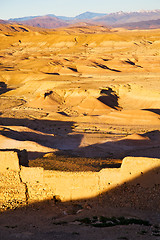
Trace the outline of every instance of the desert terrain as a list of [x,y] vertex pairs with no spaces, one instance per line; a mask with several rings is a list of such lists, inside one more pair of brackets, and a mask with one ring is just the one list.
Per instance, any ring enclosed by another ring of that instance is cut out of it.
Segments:
[[34,31],[24,27],[25,31],[15,26],[16,32],[6,33],[7,29],[1,30],[0,71],[1,80],[0,110],[1,114],[0,119],[1,135],[0,148],[11,148],[26,149],[29,153],[30,160],[49,152],[66,153],[83,157],[97,157],[119,159],[129,155],[134,156],[159,157],[160,99],[160,87],[159,80],[160,64],[159,40],[160,34],[158,30],[129,31],[121,29],[117,30],[110,30],[104,27],[96,26],[79,26],[53,31]]
[[[87,26],[83,24],[54,30],[48,30],[16,25],[7,26],[0,24],[0,41],[0,149],[27,149],[30,166],[39,166],[49,169],[67,171],[99,171],[103,168],[120,166],[124,157],[128,156],[137,157],[160,158],[160,33],[159,29],[149,30],[126,30],[122,28],[111,29],[101,26]],[[57,239],[93,239],[93,235],[98,239],[157,239],[160,233],[152,234],[159,230],[160,217],[159,213],[126,208],[113,208],[108,204],[90,201],[87,203],[68,203],[64,204],[50,203],[27,209],[19,209],[14,212],[6,212],[1,215],[1,232],[3,239],[52,239],[53,236]],[[82,209],[81,218],[105,215],[109,217],[117,216],[137,217],[151,221],[152,225],[143,227],[138,225],[116,226],[108,228],[95,230],[90,225],[78,226],[76,213]],[[8,219],[15,219],[15,224],[7,223]],[[21,221],[25,215],[26,219],[22,225]],[[30,224],[30,214],[34,218]],[[54,231],[53,235],[50,229],[54,226]],[[44,233],[39,233],[44,226]]]

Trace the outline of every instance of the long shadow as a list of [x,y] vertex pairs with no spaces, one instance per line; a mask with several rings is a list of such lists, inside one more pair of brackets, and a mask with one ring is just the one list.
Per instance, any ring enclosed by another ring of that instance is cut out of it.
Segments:
[[[127,181],[120,185],[108,191],[103,193],[99,196],[96,198],[101,198],[102,203],[104,204],[108,203],[108,205],[112,205],[114,207],[130,207],[144,209],[153,209],[160,212],[160,204],[159,206],[160,198],[160,193],[159,195],[160,187],[160,167],[159,167],[152,169],[145,173],[141,173],[141,176],[140,176],[129,181]],[[153,198],[154,195],[154,200]]]
[[153,130],[155,131],[151,131],[144,134],[142,134],[142,136],[147,137],[151,140],[156,141],[154,140],[160,139],[160,130]]
[[[147,137],[150,139],[153,144],[149,145],[151,144],[146,144],[146,145],[143,149],[143,147],[138,149],[134,149],[128,152],[128,153],[130,156],[139,157],[144,156],[142,157],[156,158],[160,158],[160,143],[159,145],[160,139],[160,132],[159,130],[155,130],[155,131],[148,132],[142,135],[142,136]],[[145,141],[143,144],[144,145]],[[154,144],[155,142],[155,146]]]
[[0,95],[12,90],[14,90],[12,88],[8,88],[6,83],[4,82],[0,82]]
[[[130,180],[123,181],[123,183],[118,183],[117,181],[117,186],[112,188],[111,184],[110,187],[107,191],[102,192],[96,196],[95,197],[91,197],[86,199],[80,198],[76,200],[72,200],[71,204],[78,201],[85,201],[92,200],[90,201],[96,200],[98,204],[101,203],[105,205],[107,205],[111,207],[131,207],[140,209],[145,209],[145,208],[158,210],[160,213],[160,204],[159,206],[160,198],[160,193],[159,195],[160,187],[160,167],[154,167],[149,170],[145,172],[141,172],[140,176],[131,178]],[[33,205],[37,205],[36,204],[48,202],[48,200],[46,200],[42,201],[34,202]],[[106,186],[108,185],[108,181],[106,178]],[[57,199],[57,203],[59,203],[62,201]],[[71,202],[69,201],[65,201],[64,204],[69,202]],[[28,208],[31,205],[33,204],[28,204]],[[132,172],[132,170],[133,169],[127,170]],[[154,194],[154,199],[152,199],[152,198]],[[137,201],[133,201],[136,199],[137,197]],[[133,158],[133,162],[134,164],[134,160]],[[149,158],[148,161],[150,161]],[[53,200],[52,198],[51,201]]]
[[30,129],[39,131],[43,133],[58,134],[64,133],[64,129],[65,131],[65,135],[66,135],[72,132],[72,127],[75,122],[71,121],[64,121],[46,120],[42,120],[34,119],[32,120],[25,118],[18,119],[14,118],[4,118],[0,117],[0,125],[9,126],[22,126],[30,128]]
[[[94,197],[63,202],[55,198],[37,202],[12,210],[7,210],[1,214],[0,223],[1,231],[0,235],[1,239],[8,240],[25,237],[24,239],[28,238],[32,240],[47,239],[66,239],[70,240],[79,239],[85,239],[81,237],[83,236],[77,237],[79,230],[86,231],[86,227],[88,226],[87,231],[92,228],[92,234],[95,230],[99,232],[97,236],[102,239],[101,233],[103,232],[102,228],[109,226],[104,223],[106,217],[110,218],[114,216],[113,220],[119,217],[126,219],[137,219],[136,224],[141,225],[142,230],[144,227],[142,223],[146,221],[148,228],[145,227],[147,231],[155,226],[155,233],[159,233],[159,227],[155,224],[159,224],[158,214],[160,213],[160,183],[160,167],[156,168],[152,169],[142,175],[132,179],[117,186]],[[125,223],[119,223],[121,232],[125,231]],[[109,225],[112,230],[112,236],[114,237],[116,230],[113,225]],[[101,223],[96,221],[100,216],[103,221]],[[72,231],[76,234],[70,234],[70,229],[72,225]],[[134,225],[130,225],[130,228],[137,229]],[[98,227],[101,226],[101,231],[93,227]],[[118,239],[116,236],[111,239]],[[95,220],[93,223],[91,219]]]
[[110,68],[103,64],[100,64],[96,62],[93,62],[95,66],[99,67],[103,69],[109,70],[115,72],[122,72],[119,70]]
[[160,136],[160,130],[155,130],[157,131],[153,131],[140,135],[143,137],[148,137],[148,139],[124,139],[117,141],[110,141],[103,143],[94,144],[89,146],[79,148],[72,152],[76,155],[88,157],[97,157],[115,159],[122,159],[127,156],[132,156],[156,158],[160,158],[160,146],[159,142]]
[[[114,206],[129,207],[145,209],[145,208],[159,210],[160,212],[160,204],[159,206],[160,198],[160,193],[159,195],[160,187],[160,167],[156,168],[152,169],[145,173],[141,173],[141,174],[142,175],[127,182],[125,182],[119,186],[107,192],[104,192],[101,196],[102,201],[104,202],[108,201],[108,204],[112,204]],[[153,196],[155,197],[153,200]]]
[[129,59],[123,62],[126,63],[127,63],[133,66],[139,67],[140,68],[144,68],[142,66],[138,65],[137,65],[132,61]]
[[102,89],[100,93],[101,93],[102,96],[101,96],[97,99],[100,100],[100,101],[108,106],[113,108],[116,109],[119,107],[118,98],[118,97],[114,91],[110,88],[106,89]]
[[160,115],[160,109],[142,109],[144,110],[152,112],[157,114]]
[[45,74],[50,75],[61,75],[59,73],[55,72],[56,73],[44,72]]
[[[0,125],[5,126],[1,131],[1,135],[5,136],[8,138],[20,141],[31,141],[37,143],[42,146],[51,148],[56,149],[65,150],[69,149],[78,148],[81,142],[83,135],[81,134],[70,134],[73,132],[72,129],[74,122],[72,121],[62,122],[62,121],[40,120],[19,119],[5,118],[1,118],[0,116]],[[26,131],[20,132],[17,130],[12,130],[8,127],[6,126],[21,126],[29,128],[35,131],[35,132]],[[40,151],[39,155],[36,149],[35,152],[30,151],[29,153],[32,157],[43,154]],[[8,146],[5,147],[8,148]]]
[[[141,136],[150,138],[147,140],[122,139],[122,140],[111,142],[113,141],[98,144],[94,144],[89,146],[83,147],[79,147],[83,136],[82,134],[71,134],[74,122],[70,121],[64,122],[60,121],[42,120],[16,119],[8,118],[4,118],[0,117],[0,125],[7,127],[1,130],[1,134],[11,139],[22,141],[31,141],[39,144],[42,146],[60,150],[59,151],[59,154],[65,155],[66,151],[70,150],[70,154],[74,156],[96,158],[122,159],[127,156],[151,157],[158,158],[160,157],[160,147],[158,143],[160,136],[160,132],[159,130],[146,133]],[[23,131],[25,132],[18,132],[18,130],[12,130],[6,126],[22,126],[27,127],[31,129],[36,130],[35,132]],[[37,155],[30,151],[32,156]]]
[[[64,130],[64,134],[60,133],[57,132],[55,136],[54,135],[52,136],[46,134],[46,135],[38,133],[32,132],[27,132],[25,131],[21,132],[13,130],[6,128],[6,131],[2,130],[1,135],[8,137],[8,138],[20,141],[32,141],[37,143],[43,146],[53,148],[58,148],[63,149],[63,145],[65,145],[66,139],[67,136],[68,146],[70,141],[75,141],[71,144],[73,145],[72,148],[74,148],[78,147],[80,142],[81,142],[82,136],[81,134],[75,135],[67,135]],[[77,143],[76,141],[78,141],[78,145]],[[58,140],[59,142],[56,141]],[[60,128],[59,130],[61,130]],[[55,131],[56,133],[56,130]]]

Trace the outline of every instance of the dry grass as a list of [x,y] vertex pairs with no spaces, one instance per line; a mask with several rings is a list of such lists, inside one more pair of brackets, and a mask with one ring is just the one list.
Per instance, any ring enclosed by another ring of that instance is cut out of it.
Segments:
[[68,171],[72,172],[73,171],[93,171],[97,172],[101,170],[103,168],[117,168],[121,166],[122,160],[117,159],[113,160],[109,159],[101,159],[99,158],[95,159],[93,158],[75,157],[60,155],[51,154],[49,157],[44,157],[29,161],[29,166],[32,167],[42,167],[46,170]]

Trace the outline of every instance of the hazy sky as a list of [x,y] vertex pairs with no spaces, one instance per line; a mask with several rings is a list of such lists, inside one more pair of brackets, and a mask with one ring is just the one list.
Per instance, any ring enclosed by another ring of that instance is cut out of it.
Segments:
[[160,9],[160,0],[76,0],[21,0],[0,0],[0,19],[7,19],[11,18],[29,16],[42,15],[51,14],[67,16],[75,16],[86,11],[96,12],[103,13],[108,13],[120,11],[130,11],[145,10],[149,10]]

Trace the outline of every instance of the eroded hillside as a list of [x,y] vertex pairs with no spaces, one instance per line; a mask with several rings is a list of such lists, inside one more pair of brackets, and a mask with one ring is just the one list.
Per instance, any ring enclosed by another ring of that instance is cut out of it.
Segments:
[[2,30],[0,34],[0,114],[0,148],[15,148],[28,150],[30,159],[40,157],[49,152],[55,152],[49,158],[54,158],[55,154],[65,154],[84,157],[97,157],[113,159],[121,159],[126,156],[159,157],[160,153],[160,82],[160,50],[160,32],[156,30],[129,31],[122,29],[110,29],[100,26],[75,26],[53,31],[41,31],[30,29],[26,31],[12,31]]

